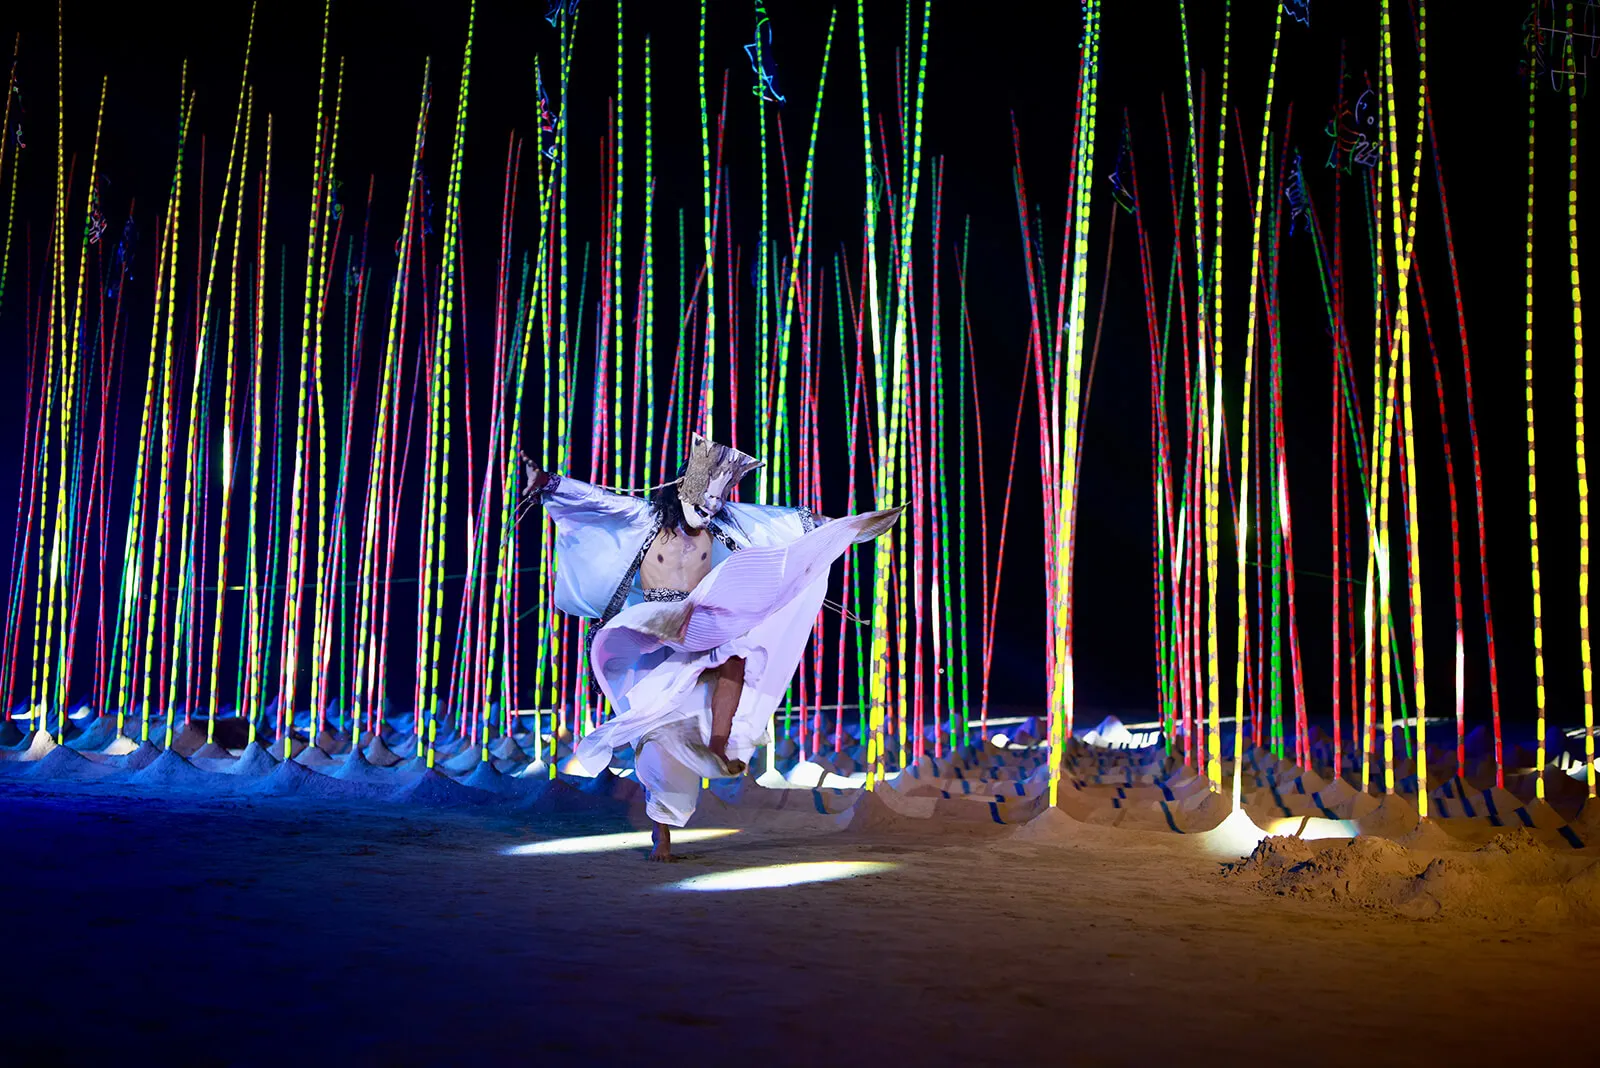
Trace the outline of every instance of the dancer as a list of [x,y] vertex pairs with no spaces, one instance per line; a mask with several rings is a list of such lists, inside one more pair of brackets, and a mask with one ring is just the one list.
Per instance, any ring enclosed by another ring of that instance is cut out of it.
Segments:
[[826,594],[829,567],[850,545],[872,540],[898,520],[900,508],[828,520],[808,510],[730,502],[726,499],[743,476],[762,465],[753,457],[695,434],[677,479],[657,488],[648,500],[553,474],[523,458],[527,499],[541,501],[556,527],[555,606],[564,613],[596,620],[589,628],[590,668],[616,714],[580,741],[571,768],[583,775],[596,776],[611,764],[614,751],[631,747],[656,845],[649,859],[670,861],[670,827],[684,827],[696,807],[702,777],[740,776],[756,749],[768,743],[768,720],[788,688]]

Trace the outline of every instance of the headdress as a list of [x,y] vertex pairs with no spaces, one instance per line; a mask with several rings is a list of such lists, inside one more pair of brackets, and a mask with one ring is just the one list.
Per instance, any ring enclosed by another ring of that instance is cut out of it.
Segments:
[[728,487],[735,486],[746,474],[762,465],[763,461],[694,433],[692,437],[685,473],[679,483],[679,498],[686,505],[693,504],[708,512],[705,496],[710,484],[723,474],[728,475]]

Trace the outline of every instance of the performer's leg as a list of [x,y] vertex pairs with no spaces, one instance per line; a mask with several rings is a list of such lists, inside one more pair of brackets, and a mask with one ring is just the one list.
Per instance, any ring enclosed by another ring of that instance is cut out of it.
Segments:
[[670,862],[672,859],[670,851],[670,828],[667,824],[653,821],[652,839],[654,847],[646,859],[657,862]]
[[727,747],[734,717],[743,689],[746,663],[743,657],[731,657],[718,668],[712,695],[712,725],[709,749],[732,770],[743,771],[743,762],[738,762],[736,769],[727,759]]
[[664,741],[654,736],[641,741],[635,756],[635,773],[646,793],[646,813],[652,824],[652,840],[655,847],[649,858],[654,861],[671,861],[670,827],[684,825],[693,813],[700,788],[700,773],[684,764],[673,754],[671,738]]

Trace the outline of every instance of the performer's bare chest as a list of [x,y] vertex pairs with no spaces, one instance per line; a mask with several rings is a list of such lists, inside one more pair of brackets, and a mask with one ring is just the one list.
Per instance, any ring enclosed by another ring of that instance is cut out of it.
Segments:
[[659,588],[683,590],[692,590],[705,576],[711,568],[712,539],[708,531],[670,533],[664,530],[656,535],[641,564],[640,571],[641,585],[647,589]]

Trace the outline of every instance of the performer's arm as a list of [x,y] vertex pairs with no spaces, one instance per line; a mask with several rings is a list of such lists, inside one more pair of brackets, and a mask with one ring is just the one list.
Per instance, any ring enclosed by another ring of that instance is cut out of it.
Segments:
[[731,503],[724,506],[722,513],[730,525],[739,532],[750,545],[758,547],[778,546],[794,541],[828,520],[824,517],[818,516],[809,509],[779,506],[742,503]]
[[646,504],[643,500],[609,491],[580,480],[547,471],[523,456],[524,485],[522,491],[524,498],[536,499],[542,505],[559,530],[565,532],[582,525],[599,524],[631,519]]

